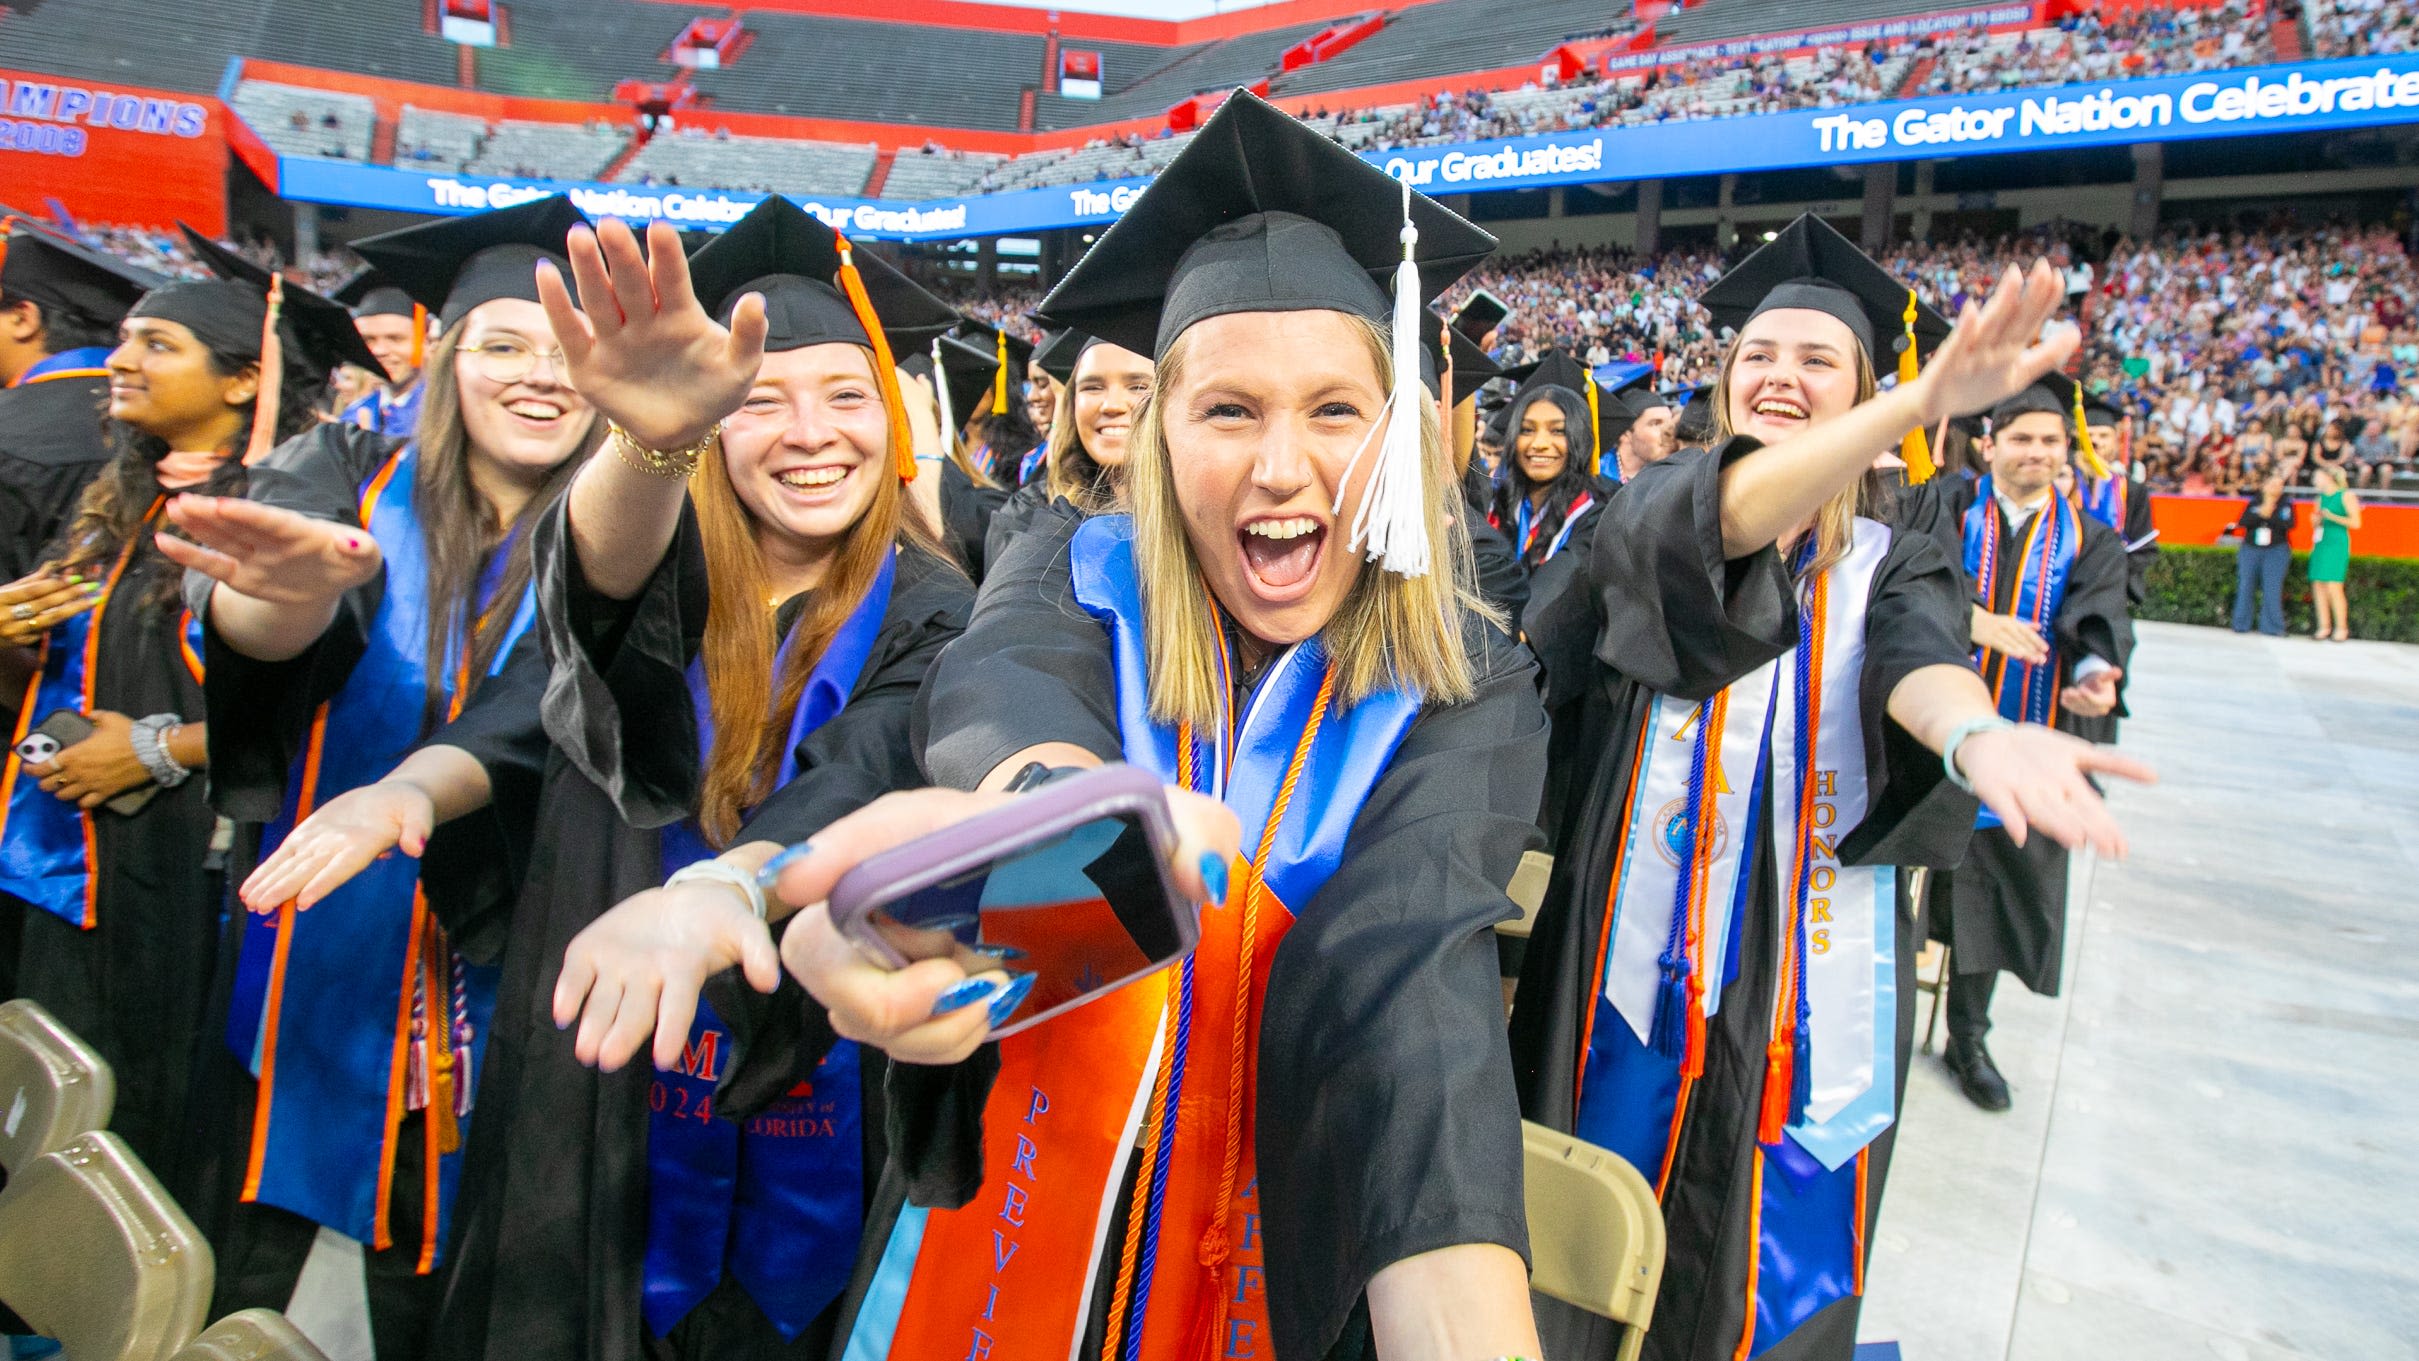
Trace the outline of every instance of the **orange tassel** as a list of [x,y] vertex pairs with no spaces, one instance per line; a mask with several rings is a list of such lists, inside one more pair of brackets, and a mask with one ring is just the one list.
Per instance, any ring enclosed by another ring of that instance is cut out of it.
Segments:
[[427,326],[427,312],[422,304],[415,302],[412,311],[412,322],[413,330],[410,357],[411,366],[416,372],[425,366]]
[[846,237],[834,229],[841,262],[839,282],[859,322],[868,335],[874,355],[877,385],[887,411],[896,468],[901,482],[910,482],[916,477],[915,454],[912,431],[898,381],[893,353],[853,259],[853,247]]
[[246,467],[255,464],[274,449],[282,391],[282,342],[279,332],[282,303],[282,275],[273,274],[269,283],[259,362],[259,373],[252,426],[242,461]]
[[20,223],[20,219],[13,215],[0,216],[0,268],[4,268],[8,250],[8,241]]
[[1777,1144],[1783,1136],[1794,1079],[1794,1040],[1780,1039],[1769,1043],[1767,1051],[1767,1063],[1757,1130],[1758,1143],[1764,1145]]

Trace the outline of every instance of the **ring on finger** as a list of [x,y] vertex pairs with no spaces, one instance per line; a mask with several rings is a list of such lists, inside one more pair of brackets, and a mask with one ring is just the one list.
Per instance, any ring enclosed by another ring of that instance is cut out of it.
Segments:
[[32,605],[25,603],[20,603],[11,607],[11,614],[13,618],[22,621],[33,619],[37,612]]

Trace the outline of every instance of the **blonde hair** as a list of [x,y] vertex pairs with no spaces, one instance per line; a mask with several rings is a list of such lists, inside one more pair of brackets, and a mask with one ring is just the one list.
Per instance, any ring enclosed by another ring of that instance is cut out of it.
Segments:
[[[1362,562],[1350,591],[1319,633],[1335,672],[1335,703],[1348,706],[1392,685],[1406,688],[1431,703],[1464,703],[1476,694],[1475,667],[1463,643],[1462,618],[1469,611],[1496,618],[1477,591],[1468,531],[1447,514],[1446,460],[1435,403],[1422,399],[1414,404],[1420,422],[1427,530],[1438,550],[1431,572],[1413,579]],[[1228,697],[1219,664],[1223,621],[1194,552],[1176,494],[1167,431],[1167,395],[1182,386],[1190,334],[1178,336],[1158,363],[1158,381],[1133,430],[1127,467],[1150,678],[1149,704],[1153,718],[1213,730]],[[1392,383],[1388,336],[1372,322],[1347,314],[1386,390]],[[1345,554],[1347,525],[1338,523],[1327,552]]]
[[[1845,559],[1852,542],[1854,518],[1870,509],[1869,478],[1862,476],[1827,501],[1814,516],[1815,552],[1798,578],[1807,581]],[[1732,339],[1719,363],[1713,399],[1715,436],[1718,443],[1736,435],[1730,412],[1731,381],[1736,358],[1745,338],[1743,332]],[[1861,344],[1853,347],[1858,404],[1871,400],[1878,392],[1872,359]]]
[[[1050,496],[1071,502],[1088,516],[1116,512],[1129,491],[1133,448],[1130,439],[1127,465],[1120,467],[1104,465],[1094,459],[1082,441],[1075,417],[1075,375],[1080,373],[1084,355],[1079,356],[1069,382],[1060,386],[1047,439],[1045,474]],[[1154,397],[1159,388],[1155,367],[1153,387]]]

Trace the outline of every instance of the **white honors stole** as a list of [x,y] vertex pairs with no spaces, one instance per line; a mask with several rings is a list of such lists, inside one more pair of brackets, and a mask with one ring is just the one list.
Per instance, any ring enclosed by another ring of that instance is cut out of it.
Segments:
[[1767,1093],[1767,1109],[1810,1154],[1835,1170],[1891,1124],[1895,1083],[1895,891],[1890,867],[1844,867],[1836,848],[1869,809],[1860,692],[1867,605],[1892,535],[1887,526],[1859,517],[1848,553],[1800,594],[1800,644],[1701,703],[1656,695],[1644,725],[1614,889],[1604,995],[1641,1041],[1694,1077],[1703,1073],[1705,1019],[1718,1013],[1731,947],[1748,893],[1762,786],[1770,785],[1779,947],[1771,1060],[1780,1091]]

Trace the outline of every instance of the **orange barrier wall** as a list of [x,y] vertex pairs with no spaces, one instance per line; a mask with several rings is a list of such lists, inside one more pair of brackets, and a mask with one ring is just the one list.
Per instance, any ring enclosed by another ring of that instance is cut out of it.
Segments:
[[[2206,546],[2216,544],[2244,507],[2247,498],[2158,494],[2153,499],[2153,521],[2163,543]],[[2419,505],[2363,503],[2362,528],[2352,531],[2351,548],[2355,556],[2419,558]],[[2315,521],[2315,498],[2294,496],[2296,526],[2291,540],[2296,549],[2309,550]]]
[[[1063,39],[1170,45],[1191,44],[1310,22],[1358,16],[1378,7],[1365,0],[1291,0],[1182,20],[1162,20],[978,3],[967,0],[745,0],[739,8],[799,12],[827,18],[846,18],[1017,33],[1058,32]],[[1434,0],[1396,0],[1384,8],[1403,9]]]
[[213,235],[224,231],[226,212],[227,114],[216,99],[110,83],[64,79],[0,67],[0,199],[21,212],[41,214],[54,197],[79,219],[167,228],[180,218]]

